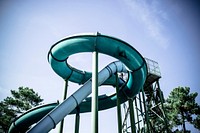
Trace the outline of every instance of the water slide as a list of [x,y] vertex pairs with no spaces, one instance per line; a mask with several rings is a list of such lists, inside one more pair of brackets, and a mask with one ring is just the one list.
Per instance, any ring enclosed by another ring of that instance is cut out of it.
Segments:
[[[147,73],[147,68],[146,63],[144,59],[137,50],[127,43],[119,39],[97,33],[95,34],[82,34],[70,36],[63,39],[52,46],[48,54],[48,60],[53,70],[61,77],[65,80],[68,80],[79,84],[83,84],[75,93],[68,97],[65,101],[60,104],[46,105],[31,110],[27,112],[14,121],[10,128],[9,132],[11,133],[22,130],[28,129],[28,127],[37,122],[35,126],[28,131],[29,133],[42,132],[47,132],[56,127],[59,122],[64,119],[65,116],[76,113],[76,108],[79,107],[80,113],[87,112],[91,112],[91,98],[87,98],[91,94],[91,90],[92,78],[91,80],[92,73],[90,72],[79,70],[73,67],[68,64],[67,60],[71,55],[83,52],[95,52],[93,51],[111,56],[119,60],[110,64],[100,71],[98,75],[98,85],[109,85],[116,86],[117,83],[119,83],[120,88],[119,95],[121,104],[122,103],[133,97],[138,94],[144,83],[146,79]],[[117,96],[114,94],[109,96],[105,95],[99,96],[99,110],[104,110],[116,106]],[[117,82],[116,81],[116,74],[121,72],[128,73],[128,79],[129,80],[125,81],[120,77]]]

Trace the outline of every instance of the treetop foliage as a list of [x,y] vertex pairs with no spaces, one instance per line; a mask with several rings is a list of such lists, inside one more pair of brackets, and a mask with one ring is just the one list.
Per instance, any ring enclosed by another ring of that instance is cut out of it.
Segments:
[[12,96],[9,97],[9,96],[4,99],[4,100],[0,102],[0,131],[2,130],[5,132],[7,132],[12,121],[13,120],[18,116],[28,110],[35,106],[40,105],[43,100],[33,89],[26,87],[19,87],[18,90],[11,90],[11,91]]
[[166,100],[165,106],[167,115],[171,126],[171,128],[179,126],[183,126],[183,131],[186,132],[187,132],[185,125],[185,122],[190,122],[188,123],[194,124],[195,127],[199,129],[199,125],[195,125],[200,123],[199,122],[200,107],[196,102],[195,100],[198,95],[198,93],[197,92],[193,93],[190,93],[190,88],[188,87],[178,87],[174,89],[173,89],[170,94],[168,98]]

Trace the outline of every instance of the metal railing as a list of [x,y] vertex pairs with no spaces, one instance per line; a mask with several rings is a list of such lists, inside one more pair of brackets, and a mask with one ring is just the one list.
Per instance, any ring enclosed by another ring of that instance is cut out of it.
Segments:
[[147,58],[145,58],[146,64],[147,62],[148,73],[150,74],[157,75],[157,76],[161,77],[161,74],[159,66],[157,62]]

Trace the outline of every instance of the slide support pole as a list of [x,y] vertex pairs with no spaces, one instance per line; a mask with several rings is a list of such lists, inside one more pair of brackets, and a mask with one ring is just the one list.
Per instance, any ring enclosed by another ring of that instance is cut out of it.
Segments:
[[134,98],[136,110],[137,120],[137,128],[140,129],[139,119],[138,108],[137,102],[137,98],[136,97]]
[[[67,96],[68,84],[68,80],[65,80],[65,86],[64,90],[63,101],[65,100]],[[59,133],[63,133],[64,119],[63,119],[60,124],[60,126]]]
[[142,86],[142,96],[144,104],[145,115],[145,119],[147,128],[147,132],[150,132],[149,123],[149,119],[148,112],[145,100],[144,89]]
[[[146,129],[144,128],[143,129],[145,133],[146,131],[147,130],[147,133],[148,133],[149,129],[148,131],[148,123],[147,115],[146,111],[147,113],[146,109],[146,105],[144,101],[144,99],[142,101],[142,99],[143,98],[145,98],[143,96],[143,89],[142,92],[140,92],[138,95],[139,97],[138,96],[139,104],[140,108],[141,116],[145,118],[145,121],[143,118],[142,121],[144,125],[142,126],[145,126],[145,123],[147,125],[147,129]],[[141,93],[142,93],[142,96],[143,97],[141,99]],[[143,105],[141,104],[144,103]],[[144,107],[144,108],[143,109],[143,107]],[[144,111],[143,112],[143,110],[144,110]],[[146,113],[143,113],[144,112]]]
[[122,125],[121,112],[120,100],[119,93],[119,84],[118,86],[119,83],[118,82],[119,78],[118,80],[118,75],[116,72],[116,88],[117,102],[117,109],[118,123],[118,133],[122,133]]
[[78,105],[77,110],[76,116],[75,127],[75,133],[79,133],[79,129],[80,117],[80,109]]
[[166,117],[165,111],[166,113],[164,106],[164,98],[162,92],[160,88],[159,82],[157,79],[156,83],[158,87],[159,95],[161,101],[161,105],[164,118],[164,122],[167,132],[170,132],[168,126],[167,115]]
[[133,107],[133,100],[131,99],[129,99],[128,102],[129,103],[130,115],[131,128],[131,132],[133,133],[136,133],[135,122],[134,112]]
[[99,52],[95,51],[93,53],[93,59],[92,70],[93,68],[92,73],[92,110],[91,108],[92,114],[91,118],[92,120],[92,133],[98,133],[98,53]]

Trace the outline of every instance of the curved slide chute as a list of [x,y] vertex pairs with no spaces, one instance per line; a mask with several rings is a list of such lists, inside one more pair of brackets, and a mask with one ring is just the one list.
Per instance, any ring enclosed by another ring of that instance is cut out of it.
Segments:
[[17,133],[26,132],[29,128],[32,125],[36,123],[40,120],[53,109],[60,103],[52,103],[50,104],[42,105],[29,110],[16,119],[11,125],[8,132],[11,133]]
[[[55,128],[56,124],[60,122],[67,115],[71,113],[72,114],[76,112],[76,107],[79,107],[80,113],[87,112],[91,111],[91,102],[90,98],[87,98],[91,91],[91,73],[89,72],[79,70],[69,65],[67,61],[70,55],[82,52],[92,52],[96,51],[111,56],[121,61],[114,62],[107,66],[99,72],[98,77],[98,85],[116,85],[116,79],[115,75],[119,72],[127,72],[129,76],[126,82],[122,79],[119,79],[120,92],[119,93],[121,103],[125,102],[129,98],[131,98],[138,94],[144,83],[146,79],[147,73],[147,68],[146,63],[144,59],[140,54],[140,53],[127,43],[123,41],[116,38],[104,35],[98,34],[88,34],[76,35],[68,37],[58,42],[54,45],[51,48],[48,55],[48,60],[51,66],[55,72],[65,80],[68,80],[80,84],[84,85],[80,88],[73,94],[62,103],[56,107],[50,112],[31,129],[28,132],[32,133],[37,132],[47,132],[54,128]],[[104,110],[116,106],[116,101],[117,99],[116,94],[109,96],[105,95],[103,96],[99,96],[99,110]]]

